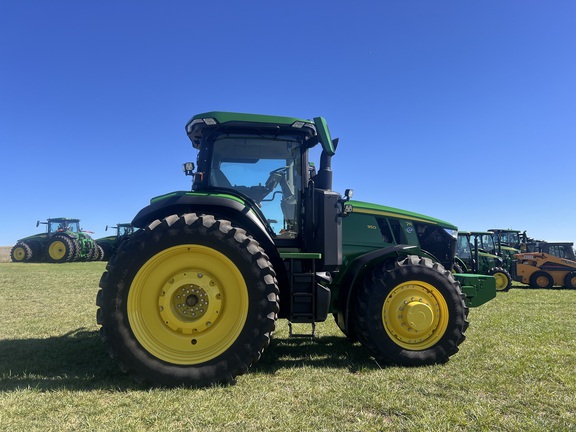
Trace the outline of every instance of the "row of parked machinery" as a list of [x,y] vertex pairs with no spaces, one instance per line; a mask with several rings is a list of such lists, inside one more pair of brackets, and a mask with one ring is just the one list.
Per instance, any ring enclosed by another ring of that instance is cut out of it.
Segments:
[[[576,258],[572,242],[550,242],[529,238],[524,231],[508,229],[491,229],[484,231],[458,231],[457,251],[453,271],[457,273],[471,273],[489,275],[495,278],[497,291],[509,291],[513,281],[540,288],[550,288],[554,286],[562,286],[568,288],[576,288]],[[107,261],[123,241],[127,239],[134,231],[134,227],[129,223],[120,223],[110,228],[116,230],[116,234],[92,240],[89,231],[84,231],[79,227],[80,219],[62,218],[50,218],[45,222],[37,221],[37,226],[44,223],[47,227],[46,232],[20,239],[11,251],[12,262],[40,262],[59,263],[79,261]]]
[[44,222],[38,221],[36,226],[43,224],[47,227],[45,232],[26,237],[19,240],[11,250],[11,258],[13,262],[36,262],[59,263],[82,261],[93,261],[108,260],[122,241],[129,237],[135,229],[127,222],[110,228],[117,230],[115,235],[94,239],[90,236],[91,232],[80,229],[80,219],[58,217],[60,218],[49,218]]
[[496,290],[501,291],[508,291],[514,281],[539,288],[550,288],[554,286],[562,286],[568,288],[576,288],[576,258],[572,242],[550,242],[529,238],[524,231],[505,229],[491,229],[484,231],[459,232],[456,261],[454,268],[456,272],[472,273],[492,275],[496,280]]

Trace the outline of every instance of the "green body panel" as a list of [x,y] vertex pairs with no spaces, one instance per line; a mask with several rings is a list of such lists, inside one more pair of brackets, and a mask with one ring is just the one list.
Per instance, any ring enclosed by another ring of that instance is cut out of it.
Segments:
[[[400,244],[404,244],[424,249],[434,257],[434,251],[421,244],[417,232],[415,225],[419,223],[437,227],[446,232],[456,233],[457,227],[445,221],[421,214],[381,205],[351,200],[347,204],[353,209],[343,221],[343,245],[344,263],[368,252]],[[452,258],[444,261],[438,256],[438,261],[442,262],[445,267],[451,268]]]
[[469,274],[454,274],[454,276],[461,284],[462,290],[466,297],[466,302],[469,307],[475,307],[480,306],[493,299],[496,297],[496,285],[494,277],[485,275]]
[[499,257],[495,255],[483,252],[479,252],[479,269],[478,274],[488,274],[489,270],[495,267],[500,267]]
[[115,236],[109,236],[105,237],[99,238],[95,240],[97,244],[101,245],[104,244],[111,246],[115,246],[114,245],[117,240],[117,237]]
[[19,242],[43,242],[48,238],[48,234],[46,233],[40,233],[42,234],[37,234],[22,238],[17,241]]
[[150,203],[159,206],[166,205],[167,207],[173,204],[170,204],[177,200],[189,198],[215,198],[232,201],[239,204],[244,208],[243,213],[245,214],[249,213],[258,219],[264,225],[269,226],[264,215],[262,213],[257,206],[256,206],[250,201],[232,193],[215,193],[195,191],[177,191],[151,198]]
[[419,221],[441,226],[447,229],[457,230],[456,226],[446,221],[418,213],[372,203],[351,200],[347,203],[353,206],[353,212],[356,213],[373,214],[397,217],[412,221]]
[[240,198],[240,197],[231,194],[215,193],[204,192],[188,191],[175,191],[173,192],[154,197],[150,200],[150,204],[184,196],[209,197],[215,197],[229,199],[233,200],[240,203],[244,205],[249,205],[248,201]]
[[[381,261],[409,254],[430,257],[435,261],[440,261],[447,269],[452,267],[452,256],[441,258],[434,256],[433,246],[426,247],[422,245],[417,233],[416,224],[435,226],[455,236],[457,230],[456,226],[446,221],[421,214],[381,205],[350,200],[347,204],[352,207],[352,211],[343,220],[343,263],[331,289],[335,298],[340,297],[340,291],[348,288],[344,284],[352,278],[348,273],[357,271],[354,261],[369,253],[389,249],[390,253],[380,255],[377,259]],[[493,277],[473,274],[467,274],[456,277],[465,288],[466,300],[469,307],[476,307],[496,297],[495,281]],[[390,228],[390,232],[384,233],[382,226],[387,223]],[[403,250],[394,249],[395,245],[407,245]]]
[[514,255],[520,253],[520,249],[515,248],[507,246],[501,246],[501,248],[503,263],[504,268],[511,273],[515,272],[515,259]]

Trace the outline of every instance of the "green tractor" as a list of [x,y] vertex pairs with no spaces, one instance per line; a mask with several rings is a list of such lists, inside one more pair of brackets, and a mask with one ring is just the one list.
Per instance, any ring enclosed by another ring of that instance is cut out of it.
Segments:
[[[115,252],[121,243],[127,239],[132,235],[134,231],[134,227],[129,223],[120,223],[116,225],[118,226],[109,227],[116,230],[116,234],[115,235],[103,237],[95,240],[97,244],[102,250],[102,261],[108,261],[109,259]],[[106,226],[105,230],[108,231],[109,226]]]
[[520,231],[514,230],[490,229],[489,232],[493,233],[493,241],[495,245],[495,254],[501,257],[503,261],[502,267],[508,270],[515,280],[516,274],[516,260],[515,255],[526,249],[526,232],[521,233]]
[[504,249],[508,248],[519,251],[515,253],[526,252],[526,243],[534,240],[526,236],[526,231],[515,230],[511,229],[489,229],[488,231],[495,233],[495,241],[497,242],[498,246]]
[[513,279],[509,271],[505,266],[503,258],[494,253],[496,249],[492,232],[466,232],[460,231],[458,234],[458,243],[454,270],[456,273],[461,272],[489,275],[494,277],[496,281],[496,290],[504,292],[511,288]]
[[45,233],[38,234],[20,239],[11,250],[11,258],[13,262],[38,262],[61,263],[76,261],[82,261],[95,260],[99,259],[100,251],[93,240],[88,233],[81,230],[79,225],[80,219],[60,218],[50,218],[45,222],[37,221],[37,227],[41,224],[47,225],[47,229]]
[[[268,346],[278,319],[310,325],[313,337],[315,324],[333,316],[345,335],[360,342],[378,362],[415,366],[447,362],[465,338],[469,307],[478,306],[496,297],[494,277],[480,275],[452,274],[457,228],[449,223],[422,215],[351,200],[352,191],[347,190],[343,196],[332,190],[331,160],[338,142],[332,140],[324,118],[307,119],[222,112],[211,112],[194,116],[186,125],[186,132],[198,154],[196,164],[186,163],[183,171],[193,177],[191,191],[177,191],[156,197],[133,218],[132,225],[139,228],[112,256],[101,279],[97,300],[100,334],[112,358],[136,380],[154,385],[203,387],[217,383],[232,383],[256,362]],[[309,159],[310,149],[318,145],[322,148],[318,172]]]

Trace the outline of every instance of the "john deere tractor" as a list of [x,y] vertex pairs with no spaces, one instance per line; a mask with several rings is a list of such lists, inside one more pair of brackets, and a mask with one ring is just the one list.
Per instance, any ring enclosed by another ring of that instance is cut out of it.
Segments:
[[[122,369],[138,380],[161,386],[205,386],[217,383],[232,383],[258,360],[270,342],[278,318],[310,325],[312,336],[315,324],[333,316],[345,335],[360,342],[378,362],[415,366],[446,362],[465,338],[469,307],[481,305],[496,296],[494,277],[451,273],[456,247],[456,227],[444,221],[383,206],[351,200],[353,191],[347,190],[343,196],[332,190],[331,160],[337,147],[323,118],[307,119],[223,112],[210,112],[194,116],[186,125],[187,134],[198,153],[196,164],[186,163],[183,170],[192,177],[192,190],[172,192],[155,198],[135,216],[131,225],[141,228],[120,246],[107,265],[96,300],[102,339]],[[309,150],[318,145],[322,150],[317,171],[311,164]]]
[[495,278],[497,291],[508,291],[511,287],[513,279],[502,258],[494,253],[496,251],[492,232],[464,232],[460,231],[458,234],[458,242],[456,260],[454,267],[454,272],[467,272],[479,274],[490,275]]
[[85,260],[95,260],[99,259],[99,251],[90,235],[80,229],[80,219],[60,218],[51,218],[44,222],[37,221],[37,227],[41,224],[47,225],[47,232],[34,235],[18,240],[17,244],[11,249],[11,258],[13,262],[39,262],[60,263]]
[[[127,239],[132,235],[134,231],[134,227],[129,223],[120,223],[110,228],[117,230],[115,235],[103,237],[95,240],[96,244],[102,249],[102,260],[108,261],[110,257],[114,254],[116,250],[123,241]],[[105,229],[107,231],[109,227],[107,225]]]

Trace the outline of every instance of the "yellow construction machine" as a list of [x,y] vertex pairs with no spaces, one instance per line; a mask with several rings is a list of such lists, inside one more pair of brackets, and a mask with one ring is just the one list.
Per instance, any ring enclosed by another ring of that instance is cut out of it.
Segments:
[[569,258],[556,256],[549,253],[541,252],[529,252],[525,253],[515,254],[516,262],[516,280],[533,287],[542,288],[551,288],[556,285],[568,288],[576,288],[576,260],[573,255]]

